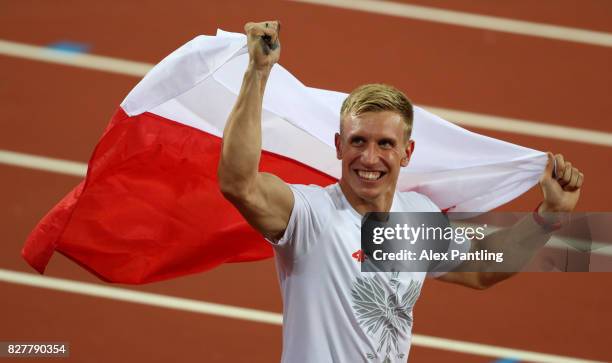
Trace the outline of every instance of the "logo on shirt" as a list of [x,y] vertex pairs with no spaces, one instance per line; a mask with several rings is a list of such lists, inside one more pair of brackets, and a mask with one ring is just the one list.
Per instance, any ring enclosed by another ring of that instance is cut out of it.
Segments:
[[447,208],[441,209],[441,213],[446,215],[450,211],[455,208],[456,208],[456,205],[452,205],[454,206],[451,206]]
[[378,341],[377,349],[366,354],[368,359],[379,359],[384,357],[384,363],[396,359],[404,359],[406,347],[402,346],[402,336],[409,334],[413,322],[411,313],[421,290],[421,283],[413,280],[407,284],[400,282],[399,272],[393,272],[388,280],[378,275],[371,277],[365,276],[357,278],[354,282],[351,293],[353,302],[353,309],[355,316],[363,330]]
[[364,252],[360,249],[352,254],[352,257],[358,261],[358,262],[363,263],[366,258],[366,256]]

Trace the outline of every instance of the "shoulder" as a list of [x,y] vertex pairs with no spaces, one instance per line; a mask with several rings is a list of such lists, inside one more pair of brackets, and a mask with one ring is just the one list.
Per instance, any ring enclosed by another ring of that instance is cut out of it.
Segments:
[[400,205],[401,211],[407,211],[430,212],[440,212],[440,208],[427,196],[423,194],[412,191],[407,192],[398,192],[396,195],[398,199]]
[[276,246],[286,249],[286,246],[292,246],[292,256],[303,254],[310,248],[309,246],[317,240],[319,235],[329,220],[334,205],[329,196],[326,188],[316,185],[291,184],[287,184],[294,196],[294,204],[284,235],[278,240],[269,240]]
[[313,195],[325,193],[325,188],[318,185],[312,184],[308,185],[302,184],[288,184],[288,185],[294,192],[297,191],[304,194],[311,194]]
[[312,184],[308,185],[302,184],[288,184],[292,191],[303,196],[316,198],[321,199],[329,198],[327,190],[327,187],[322,187],[318,185]]
[[290,184],[288,184],[294,195],[296,203],[303,204],[316,211],[321,211],[333,207],[334,203],[330,191],[330,186],[326,187],[322,187],[318,185]]

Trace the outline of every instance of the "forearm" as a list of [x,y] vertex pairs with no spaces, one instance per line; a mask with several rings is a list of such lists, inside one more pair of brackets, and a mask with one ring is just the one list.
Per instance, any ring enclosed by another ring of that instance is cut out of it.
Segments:
[[488,288],[498,282],[506,279],[524,268],[532,259],[538,250],[546,244],[550,237],[550,229],[558,222],[568,222],[566,216],[546,213],[567,213],[573,210],[579,198],[584,179],[583,173],[566,161],[561,154],[547,153],[548,161],[545,169],[540,178],[539,182],[545,200],[540,204],[538,212],[548,227],[544,227],[537,222],[532,215],[528,215],[511,227],[500,230],[487,236],[481,240],[472,240],[471,251],[483,250],[494,253],[503,253],[503,262],[498,264],[495,260],[466,261],[454,270],[438,277],[440,280],[480,289]]
[[218,170],[219,182],[222,190],[239,190],[246,191],[254,181],[257,175],[261,151],[262,137],[261,124],[263,96],[269,72],[268,70],[257,70],[250,64],[244,76],[240,92],[234,107],[229,116],[224,130],[222,150]]
[[[546,244],[550,237],[551,230],[555,224],[568,222],[567,215],[561,214],[571,212],[574,208],[579,198],[584,176],[559,154],[555,156],[551,153],[547,153],[548,161],[545,169],[540,178],[539,182],[543,192],[544,200],[538,207],[537,215],[527,215],[514,225],[490,235],[479,243],[481,249],[486,249],[495,252],[503,252],[504,260],[502,266],[492,266],[493,263],[489,262],[479,270],[484,271],[495,271],[518,272],[530,261],[538,250]],[[558,168],[555,173],[555,164]]]
[[530,214],[524,217],[512,226],[495,232],[478,241],[474,244],[473,249],[486,250],[487,252],[502,253],[503,259],[502,263],[491,260],[478,261],[475,269],[478,273],[480,284],[484,287],[488,287],[498,282],[506,279],[523,269],[532,259],[540,248],[544,246],[550,238],[551,234],[534,220],[533,216]]

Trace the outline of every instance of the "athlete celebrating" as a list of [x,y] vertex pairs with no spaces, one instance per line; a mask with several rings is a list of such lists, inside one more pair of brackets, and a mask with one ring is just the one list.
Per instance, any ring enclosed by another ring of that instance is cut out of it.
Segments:
[[[245,24],[250,60],[239,95],[224,130],[223,146],[218,175],[221,190],[250,224],[267,238],[274,248],[284,307],[282,362],[387,362],[406,361],[410,344],[412,321],[412,308],[418,297],[426,272],[361,273],[359,261],[350,257],[360,246],[361,216],[368,212],[440,212],[439,208],[427,197],[415,192],[396,192],[396,186],[400,169],[407,166],[415,147],[414,141],[410,139],[413,111],[410,101],[397,89],[384,85],[365,85],[354,90],[342,104],[340,119],[340,132],[335,135],[337,157],[342,163],[342,174],[339,182],[328,187],[289,185],[276,176],[258,170],[261,153],[261,123],[263,94],[273,65],[278,62],[281,50],[279,39],[280,25],[278,21]],[[540,213],[572,211],[578,201],[584,176],[560,155],[549,154],[548,164],[540,179],[544,199],[538,208],[535,218],[525,218],[511,228],[489,236],[471,248],[493,246],[511,234],[515,240],[527,240],[533,251],[544,245],[548,238],[547,232],[555,221],[541,217]],[[513,273],[453,272],[435,275],[441,280],[481,289],[509,277]],[[471,261],[466,271],[486,271],[473,264],[485,264],[491,261]],[[558,178],[552,176],[555,162]]]

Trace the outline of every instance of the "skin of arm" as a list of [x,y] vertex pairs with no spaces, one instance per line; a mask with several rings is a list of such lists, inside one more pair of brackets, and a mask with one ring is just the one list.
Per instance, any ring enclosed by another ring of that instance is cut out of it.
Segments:
[[273,65],[278,61],[280,54],[280,46],[279,39],[280,23],[276,21],[258,23],[247,23],[245,27],[250,61],[244,76],[239,95],[224,129],[221,157],[218,167],[218,179],[221,192],[239,211],[251,226],[268,238],[276,239],[282,236],[287,226],[294,202],[293,194],[288,185],[275,175],[258,171],[261,154],[262,136],[261,126],[262,106],[265,87]]
[[[504,252],[504,263],[510,261],[503,269],[509,271],[519,271],[524,265],[528,263],[538,250],[546,244],[551,235],[536,222],[530,214],[511,227],[493,233],[480,240],[473,240],[472,250],[485,249],[491,252]],[[557,212],[571,212],[575,207],[579,198],[584,179],[584,175],[560,154],[555,155],[548,153],[548,162],[539,182],[544,198],[537,212],[550,222],[556,222],[555,216],[550,214]],[[516,272],[489,272],[494,261],[469,261],[459,266],[457,270],[443,275],[437,278],[442,281],[458,284],[477,289],[485,289],[516,274]],[[555,163],[557,168],[556,179],[553,172]],[[462,270],[471,272],[457,272]]]

